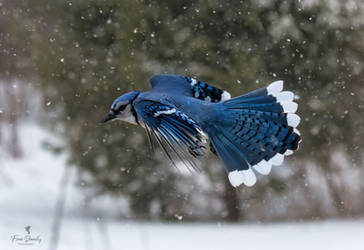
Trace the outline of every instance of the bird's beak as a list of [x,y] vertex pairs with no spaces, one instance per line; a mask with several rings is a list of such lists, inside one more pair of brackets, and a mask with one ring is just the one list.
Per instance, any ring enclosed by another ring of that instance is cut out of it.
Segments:
[[113,114],[109,113],[101,122],[101,123],[105,123],[112,120],[116,118],[117,117]]

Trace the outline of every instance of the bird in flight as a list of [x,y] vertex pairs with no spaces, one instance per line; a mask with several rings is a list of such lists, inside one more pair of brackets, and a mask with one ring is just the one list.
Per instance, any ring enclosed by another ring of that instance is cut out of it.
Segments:
[[275,81],[266,87],[232,98],[228,92],[192,78],[174,75],[155,75],[150,80],[152,89],[145,92],[136,90],[125,94],[119,97],[113,102],[107,115],[102,122],[105,123],[110,121],[119,120],[142,126],[145,130],[151,144],[153,136],[171,161],[175,164],[181,162],[189,167],[198,168],[198,159],[205,155],[208,148],[219,157],[224,166],[231,184],[235,187],[242,185],[253,186],[256,182],[255,172],[265,175],[269,174],[273,165],[281,165],[285,157],[292,154],[296,150],[301,139],[299,132],[296,128],[300,121],[300,117],[295,114],[298,105],[293,100],[295,95],[289,91],[283,91],[283,81]]

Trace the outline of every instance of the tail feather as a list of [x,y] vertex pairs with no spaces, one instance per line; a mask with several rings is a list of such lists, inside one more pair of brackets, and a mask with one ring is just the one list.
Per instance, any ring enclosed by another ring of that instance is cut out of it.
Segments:
[[236,102],[234,103],[228,103],[232,106],[228,109],[235,110],[246,110],[263,111],[275,113],[280,113],[285,111],[280,103],[275,103],[271,102],[267,103],[248,103]]
[[288,91],[283,91],[283,81],[277,81],[264,88],[230,99],[217,105],[224,105],[230,121],[219,128],[218,126],[213,132],[208,133],[211,143],[224,164],[229,174],[229,179],[233,186],[237,186],[243,183],[248,186],[254,185],[256,179],[252,169],[262,174],[267,174],[270,172],[272,165],[280,165],[283,161],[285,156],[292,154],[293,150],[296,150],[301,139],[298,131],[296,128],[300,121],[299,116],[295,114],[297,107],[297,103],[293,102],[294,94]]
[[225,164],[226,169],[230,172],[231,172],[238,169],[245,169],[249,168],[249,166],[246,160],[242,156],[242,154],[233,148],[232,147],[229,142],[228,143],[225,139],[218,135],[215,136],[210,138],[212,144],[217,153],[217,154],[220,158]]
[[218,135],[211,138],[211,141],[217,153],[220,158],[225,164],[225,166],[229,173],[229,179],[232,185],[236,187],[243,183],[248,186],[254,185],[256,181],[256,177],[252,170],[250,169],[246,159],[242,153],[235,144],[230,142],[224,135]]

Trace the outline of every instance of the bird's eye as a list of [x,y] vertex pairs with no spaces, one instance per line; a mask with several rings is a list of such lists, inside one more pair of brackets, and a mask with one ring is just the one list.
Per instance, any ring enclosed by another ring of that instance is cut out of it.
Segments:
[[127,105],[121,105],[118,110],[119,111],[121,111],[125,109]]
[[127,104],[123,104],[125,105],[118,105],[111,110],[115,113],[119,113],[124,110],[127,106]]

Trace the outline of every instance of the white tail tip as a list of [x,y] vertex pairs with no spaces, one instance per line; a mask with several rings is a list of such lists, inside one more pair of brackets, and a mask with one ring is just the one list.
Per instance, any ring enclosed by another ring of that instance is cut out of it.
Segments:
[[284,101],[286,102],[280,102],[281,105],[285,113],[295,113],[297,111],[298,105],[297,103],[293,102],[288,102]]
[[292,102],[294,98],[294,93],[289,91],[284,91],[279,93],[275,96],[278,102],[284,102],[282,101]]
[[271,172],[272,166],[272,164],[271,163],[266,161],[264,159],[257,164],[252,167],[259,173],[263,175],[267,175]]
[[286,150],[284,154],[286,156],[292,155],[293,153],[293,151],[291,150]]
[[236,170],[229,173],[228,176],[229,180],[232,185],[232,186],[237,187],[244,183],[247,186],[253,186],[256,182],[256,177],[254,173],[251,168],[250,168],[246,170],[238,171]]
[[274,95],[274,96],[283,90],[283,81],[281,80],[277,81],[276,81],[272,83],[267,87],[267,91],[269,95]]
[[288,113],[287,116],[287,121],[288,125],[294,128],[298,126],[300,122],[301,119],[300,118],[298,115],[290,113]]
[[278,153],[268,161],[272,163],[272,165],[276,165],[277,166],[282,164],[284,160],[284,155],[283,155],[279,153]]

